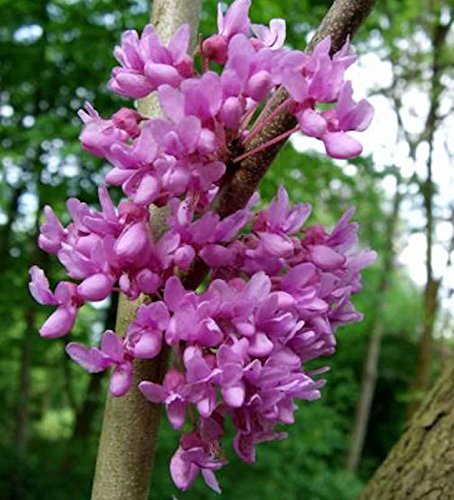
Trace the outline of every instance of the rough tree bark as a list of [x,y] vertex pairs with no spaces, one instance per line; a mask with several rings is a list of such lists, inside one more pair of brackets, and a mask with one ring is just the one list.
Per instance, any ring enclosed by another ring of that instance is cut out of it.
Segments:
[[[144,500],[148,497],[149,480],[159,421],[159,407],[146,401],[134,386],[125,397],[116,399],[108,397],[104,418],[92,495],[92,500]],[[275,145],[250,156],[237,165],[227,159],[227,174],[222,188],[213,205],[214,210],[224,217],[245,206],[285,141],[281,140]],[[377,0],[335,0],[309,47],[310,50],[316,42],[329,35],[332,39],[332,52],[339,50],[348,37],[353,35],[371,10]],[[152,20],[160,33],[164,33],[164,40],[184,21],[196,22],[195,14],[200,7],[201,0],[154,0]],[[248,145],[245,153],[252,150],[294,127],[295,119],[285,107]],[[155,382],[162,380],[165,371],[167,352],[152,361],[137,361],[134,366],[136,380],[151,380]],[[120,299],[116,332],[122,336],[141,302],[129,303]],[[199,259],[182,279],[187,288],[196,288],[206,274],[207,268]],[[153,98],[140,105],[141,113],[155,113],[157,106]],[[275,100],[275,106],[287,97],[285,92],[280,92],[280,98]],[[232,145],[236,157],[244,152]]]
[[376,472],[368,484],[362,495],[360,500],[401,500],[405,499],[418,500],[449,500],[453,498],[454,486],[454,367],[451,359],[451,365],[444,373],[434,388],[427,397],[415,415],[407,431],[392,450],[385,461]]
[[364,362],[360,393],[354,420],[350,447],[347,459],[347,470],[354,472],[357,468],[361,457],[368,425],[377,379],[379,355],[384,329],[382,318],[383,311],[386,304],[387,297],[386,293],[392,278],[395,255],[394,241],[402,197],[400,190],[400,176],[397,176],[397,184],[391,213],[388,218],[385,236],[385,247],[382,252],[383,262],[380,280],[377,291],[377,300],[370,330],[370,334]]

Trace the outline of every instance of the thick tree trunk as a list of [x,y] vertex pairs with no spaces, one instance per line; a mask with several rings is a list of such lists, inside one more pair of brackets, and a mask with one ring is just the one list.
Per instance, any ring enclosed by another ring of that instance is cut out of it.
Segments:
[[361,497],[361,500],[401,500],[405,499],[418,500],[452,500],[454,490],[454,367],[451,361],[451,366],[447,369],[415,415],[408,429],[369,482]]
[[402,196],[400,192],[400,178],[398,180],[394,197],[392,211],[388,218],[386,232],[386,247],[383,252],[383,267],[377,293],[378,298],[370,331],[370,335],[363,367],[360,395],[356,410],[352,433],[351,444],[347,459],[347,469],[353,472],[357,469],[362,453],[368,425],[377,380],[379,356],[384,327],[382,319],[382,315],[387,299],[386,292],[389,286],[393,273],[393,267],[395,256],[394,241]]

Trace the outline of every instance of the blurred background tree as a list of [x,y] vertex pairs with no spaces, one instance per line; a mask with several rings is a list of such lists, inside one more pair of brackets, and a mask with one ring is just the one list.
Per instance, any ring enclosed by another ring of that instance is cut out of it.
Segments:
[[[377,116],[364,157],[354,161],[335,162],[318,153],[313,143],[298,137],[286,146],[260,188],[263,200],[269,200],[280,183],[286,186],[293,201],[307,201],[314,205],[312,220],[332,224],[348,206],[355,205],[364,245],[376,249],[380,256],[379,262],[365,273],[363,294],[356,301],[366,320],[338,332],[339,350],[328,362],[332,368],[322,400],[302,406],[287,441],[261,445],[256,466],[245,467],[235,458],[220,476],[225,498],[272,499],[355,499],[402,432],[406,417],[437,375],[441,365],[453,357],[453,323],[450,310],[454,273],[449,255],[453,250],[453,174],[448,171],[453,152],[446,138],[453,129],[453,9],[450,0],[382,0],[355,40],[361,61],[354,77],[360,92],[372,94]],[[89,376],[68,360],[64,352],[65,339],[48,343],[36,334],[45,316],[28,295],[28,267],[38,262],[54,280],[61,277],[61,268],[35,248],[42,207],[50,203],[66,221],[65,200],[72,195],[92,204],[105,165],[81,151],[77,140],[80,124],[75,112],[89,99],[107,117],[121,101],[107,92],[106,82],[114,62],[112,49],[125,28],[141,28],[147,23],[149,6],[146,0],[0,0],[2,23],[0,30],[0,269],[0,315],[2,322],[0,377],[0,499],[82,500],[89,497],[106,384],[103,375]],[[274,16],[288,19],[288,45],[302,49],[331,2],[302,0],[254,0],[251,15],[256,22],[266,22]],[[86,311],[78,321],[71,338],[97,343],[104,328],[114,323],[115,303],[101,303]],[[175,433],[163,425],[157,454],[153,498],[171,498],[175,491],[168,473],[168,461],[178,441]],[[201,31],[206,34],[214,30],[215,0],[205,0]],[[204,485],[197,483],[193,489],[177,498],[212,498]],[[358,425],[358,400],[369,409],[360,415],[362,432],[352,432]],[[346,457],[357,456],[345,470]]]

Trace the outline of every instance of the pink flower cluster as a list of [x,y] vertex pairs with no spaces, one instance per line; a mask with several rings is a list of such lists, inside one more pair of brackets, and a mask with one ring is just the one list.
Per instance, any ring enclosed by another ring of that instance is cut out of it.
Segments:
[[[192,430],[184,434],[169,467],[176,486],[185,491],[200,473],[211,488],[220,491],[214,472],[225,464],[221,445],[225,419],[231,419],[237,431],[233,446],[240,459],[254,463],[256,444],[286,436],[275,427],[294,422],[295,400],[315,400],[324,381],[306,369],[307,361],[334,353],[336,327],[360,319],[349,298],[360,290],[360,271],[374,259],[374,252],[357,250],[357,226],[349,221],[352,211],[347,212],[330,234],[320,225],[304,226],[310,214],[310,205],[289,206],[287,192],[281,187],[270,207],[254,213],[255,196],[246,207],[222,219],[210,207],[225,178],[226,164],[243,155],[248,141],[268,124],[277,88],[284,86],[290,95],[271,114],[286,106],[297,116],[299,131],[323,141],[329,156],[345,159],[359,154],[362,146],[346,132],[366,129],[374,113],[367,101],[354,102],[350,82],[344,80],[344,71],[354,60],[348,45],[331,58],[329,38],[321,42],[311,54],[284,49],[285,22],[273,19],[268,27],[249,24],[250,0],[236,0],[224,16],[219,6],[218,32],[199,45],[202,73],[198,73],[189,53],[189,28],[183,25],[165,47],[149,25],[140,38],[134,30],[126,32],[114,53],[121,66],[114,69],[110,89],[124,97],[141,98],[156,90],[164,117],[150,119],[124,107],[106,121],[89,104],[79,114],[84,124],[80,139],[84,149],[107,160],[112,166],[105,179],[107,185],[121,186],[126,198],[115,207],[105,186],[99,188],[100,211],[72,198],[66,203],[73,221],[65,228],[48,206],[38,241],[41,250],[57,256],[71,280],[59,283],[53,293],[43,271],[34,265],[31,270],[30,292],[40,304],[57,307],[39,331],[43,337],[54,338],[70,333],[79,309],[87,302],[104,300],[113,292],[120,292],[133,301],[144,293],[150,299],[139,308],[123,339],[111,331],[104,332],[100,348],[69,342],[66,352],[90,373],[112,368],[110,391],[115,396],[122,396],[132,387],[134,359],[153,359],[165,349],[171,348],[171,364],[162,385],[142,380],[138,387],[148,400],[165,405],[170,423],[177,430],[189,424]],[[199,259],[210,267],[206,287],[196,292],[185,288],[180,278]],[[153,210],[163,210],[163,229],[158,233],[153,230]],[[210,69],[215,65],[223,66],[219,72]]]

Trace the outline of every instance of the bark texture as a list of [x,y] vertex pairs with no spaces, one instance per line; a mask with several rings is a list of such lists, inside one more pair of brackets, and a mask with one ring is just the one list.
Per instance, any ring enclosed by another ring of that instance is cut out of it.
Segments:
[[372,478],[361,496],[361,500],[399,500],[403,499],[420,500],[452,500],[454,490],[454,367],[451,360],[451,365],[445,372],[415,415],[408,429]]

